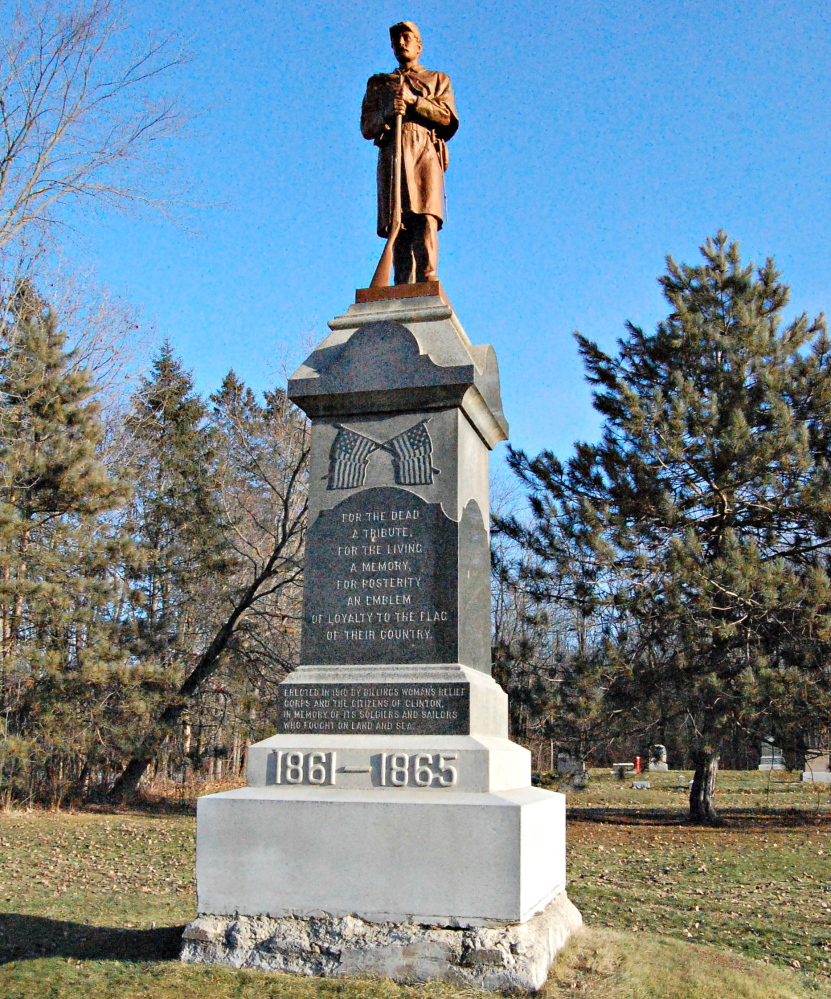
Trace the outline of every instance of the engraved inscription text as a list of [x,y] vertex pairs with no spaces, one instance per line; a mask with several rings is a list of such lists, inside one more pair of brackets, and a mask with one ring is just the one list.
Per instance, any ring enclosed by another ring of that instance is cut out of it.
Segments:
[[278,733],[322,733],[466,734],[469,730],[469,688],[464,684],[405,683],[315,684],[305,685],[284,683],[279,688]]

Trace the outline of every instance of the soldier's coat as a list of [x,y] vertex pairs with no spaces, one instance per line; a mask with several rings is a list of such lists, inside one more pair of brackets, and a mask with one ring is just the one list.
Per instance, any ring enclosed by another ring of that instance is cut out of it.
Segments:
[[[443,221],[443,175],[448,163],[446,143],[455,133],[459,125],[450,78],[445,74],[416,65],[403,73],[406,83],[418,98],[415,104],[408,105],[403,124],[402,208],[404,212],[434,215],[440,229]],[[390,115],[399,72],[389,74],[376,74],[369,79],[362,107],[361,130],[365,138],[374,140],[379,149],[377,173],[378,205],[377,235],[385,237],[389,234],[393,202],[392,164],[394,151],[393,130]]]

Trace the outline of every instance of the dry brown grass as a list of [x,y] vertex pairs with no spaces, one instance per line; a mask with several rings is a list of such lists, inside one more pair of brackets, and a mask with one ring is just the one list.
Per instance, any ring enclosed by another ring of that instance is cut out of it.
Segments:
[[579,996],[585,999],[805,999],[804,983],[795,974],[716,949],[648,935],[635,937],[631,934],[596,928],[577,935],[557,958],[544,993],[546,997]]

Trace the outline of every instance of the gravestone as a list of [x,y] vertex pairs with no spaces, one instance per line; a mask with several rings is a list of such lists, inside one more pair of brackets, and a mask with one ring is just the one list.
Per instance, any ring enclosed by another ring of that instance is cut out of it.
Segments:
[[559,775],[572,776],[585,773],[586,769],[585,761],[577,758],[568,753],[558,753],[556,770]]
[[805,767],[801,777],[804,782],[817,783],[831,783],[831,755],[828,750],[817,749],[810,749],[806,752]]
[[668,771],[667,752],[666,747],[661,744],[656,744],[651,747],[648,768],[651,771]]
[[531,754],[508,739],[507,697],[490,675],[489,450],[507,437],[494,350],[470,341],[438,282],[358,291],[356,303],[329,324],[332,332],[289,379],[289,397],[312,418],[308,522],[300,666],[280,685],[276,734],[249,748],[247,787],[199,799],[197,817],[198,918],[186,928],[182,960],[336,976],[361,975],[416,981],[434,978],[491,989],[539,989],[553,958],[582,919],[565,894],[565,797],[531,786]]
[[758,770],[763,771],[778,771],[785,770],[786,766],[783,753],[780,748],[775,746],[772,738],[768,737],[762,739],[761,750],[761,756]]

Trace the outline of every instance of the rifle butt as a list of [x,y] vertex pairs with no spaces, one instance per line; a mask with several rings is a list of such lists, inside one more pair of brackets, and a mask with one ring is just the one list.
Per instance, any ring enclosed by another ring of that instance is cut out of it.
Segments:
[[393,210],[389,235],[370,284],[371,288],[382,287],[388,287],[391,283],[393,264],[393,249],[395,241],[402,227],[402,200],[401,196],[402,170],[402,142],[403,120],[401,116],[397,114],[395,122],[393,168]]

